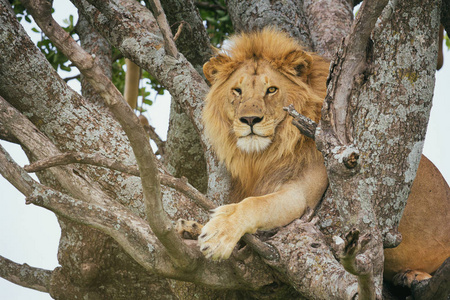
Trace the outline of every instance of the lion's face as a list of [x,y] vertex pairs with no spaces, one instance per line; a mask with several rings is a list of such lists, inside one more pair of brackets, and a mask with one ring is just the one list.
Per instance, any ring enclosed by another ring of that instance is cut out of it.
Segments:
[[211,89],[206,98],[206,102],[203,112],[205,131],[219,159],[224,162],[234,178],[239,178],[242,184],[251,189],[258,177],[281,168],[285,175],[295,171],[286,171],[301,168],[303,163],[317,159],[317,151],[312,141],[307,141],[291,123],[292,118],[282,109],[292,103],[297,111],[309,118],[318,121],[326,89],[325,83],[328,72],[328,63],[314,54],[305,51],[295,41],[285,34],[269,29],[249,34],[242,34],[231,39],[231,48],[210,59],[203,67],[204,74],[211,85]]
[[255,62],[247,62],[232,75],[227,83],[228,97],[226,104],[227,116],[232,124],[232,130],[236,138],[236,144],[239,149],[248,153],[255,152],[259,152],[265,150],[272,142],[276,133],[277,127],[287,116],[282,107],[286,105],[286,90],[289,86],[288,80],[272,68],[268,63],[263,61]]

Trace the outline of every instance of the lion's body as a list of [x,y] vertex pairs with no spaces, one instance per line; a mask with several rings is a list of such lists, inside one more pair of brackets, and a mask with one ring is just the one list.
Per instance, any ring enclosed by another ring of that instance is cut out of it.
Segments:
[[[212,85],[206,100],[203,118],[206,132],[217,155],[231,173],[233,181],[233,202],[240,202],[219,207],[203,229],[199,239],[201,249],[205,255],[214,259],[228,258],[236,244],[243,234],[252,233],[259,229],[269,229],[285,225],[302,215],[307,207],[315,208],[326,188],[328,181],[322,158],[313,141],[301,135],[291,123],[291,119],[282,108],[291,104],[302,114],[317,122],[320,118],[320,111],[326,92],[326,81],[328,74],[328,63],[318,56],[304,51],[300,45],[286,35],[274,30],[266,29],[261,32],[240,35],[231,40],[231,49],[211,59],[204,67],[205,75]],[[447,236],[445,248],[433,261],[443,261],[448,255],[449,210],[448,186],[440,184],[441,194],[445,199],[434,198],[434,201],[447,201],[444,210],[435,213],[447,215],[445,227]],[[386,267],[390,270],[401,270],[409,260],[425,260],[432,249],[416,249],[400,260],[392,261]],[[433,240],[433,234],[414,236],[416,229],[407,225],[401,228],[405,240],[414,241],[423,240],[432,247],[439,247],[440,240]],[[420,194],[414,203],[408,204],[405,213],[405,218],[421,210]],[[423,270],[430,271],[437,266],[434,262],[432,268]],[[389,254],[395,253],[396,249],[391,249]],[[421,226],[426,226],[427,222],[421,222]],[[402,220],[402,224],[409,221]]]
[[[386,279],[391,280],[394,275],[409,270],[414,270],[431,274],[443,263],[446,258],[450,257],[450,192],[449,187],[437,168],[424,156],[422,156],[406,207],[399,225],[399,230],[402,235],[402,242],[398,247],[391,249],[385,249],[385,271],[384,275]],[[415,278],[407,279],[403,278],[408,282]]]
[[241,202],[219,207],[210,221],[205,225],[199,238],[202,251],[208,256],[217,259],[228,258],[236,244],[243,234],[261,229],[267,229],[283,226],[302,215],[307,207],[315,207],[323,194],[328,183],[322,159],[315,147],[314,142],[301,135],[291,122],[283,107],[293,103],[297,111],[318,122],[323,99],[326,92],[325,79],[328,73],[328,63],[318,56],[305,52],[300,45],[286,35],[274,30],[265,30],[258,33],[243,35],[231,40],[231,49],[211,59],[204,67],[205,76],[213,84],[207,97],[203,115],[205,130],[219,158],[231,173],[233,181],[233,199]]

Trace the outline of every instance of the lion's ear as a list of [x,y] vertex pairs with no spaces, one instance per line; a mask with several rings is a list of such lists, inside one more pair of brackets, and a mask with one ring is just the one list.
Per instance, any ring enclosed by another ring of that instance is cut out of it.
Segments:
[[289,53],[285,58],[284,56],[282,65],[288,67],[288,70],[292,75],[299,76],[309,75],[311,68],[313,60],[312,56],[306,52],[302,50],[296,50]]
[[203,72],[206,78],[210,84],[214,84],[217,79],[219,74],[229,65],[231,61],[231,57],[221,54],[220,54],[212,58],[211,59],[203,65]]

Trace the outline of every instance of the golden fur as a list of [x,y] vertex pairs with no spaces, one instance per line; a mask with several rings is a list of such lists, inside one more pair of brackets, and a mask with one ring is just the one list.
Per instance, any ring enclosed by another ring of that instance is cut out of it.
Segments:
[[[312,53],[305,52],[301,46],[287,35],[272,29],[266,29],[260,32],[239,35],[230,40],[230,48],[212,59],[204,65],[204,74],[212,85],[206,100],[203,116],[206,133],[219,158],[231,173],[233,181],[232,200],[241,202],[217,208],[210,221],[205,225],[199,238],[201,248],[205,255],[217,259],[228,258],[237,242],[243,234],[261,229],[267,229],[285,225],[303,214],[306,207],[315,207],[327,186],[327,179],[321,156],[316,149],[314,142],[304,137],[291,123],[292,119],[282,108],[292,103],[298,112],[318,122],[323,99],[326,93],[326,79],[328,75],[328,63],[320,57]],[[254,125],[249,124],[255,120],[259,120]]]
[[[206,100],[203,118],[206,132],[220,160],[224,162],[236,181],[234,191],[239,192],[232,200],[240,200],[244,197],[262,195],[277,189],[281,182],[287,181],[301,173],[303,165],[320,159],[314,143],[311,139],[304,137],[291,123],[291,119],[282,108],[291,104],[302,114],[316,121],[320,118],[320,111],[326,92],[325,82],[328,75],[329,64],[318,56],[304,51],[301,46],[287,35],[271,29],[267,29],[261,32],[236,36],[230,40],[231,48],[224,54],[219,54],[204,65],[204,73],[212,85]],[[243,77],[250,76],[255,73],[271,75],[272,85],[283,86],[269,103],[266,103],[266,108],[274,118],[282,121],[276,126],[271,143],[264,151],[248,153],[238,148],[236,133],[231,129],[238,118],[235,114],[236,104],[243,99],[235,99],[232,89],[238,86],[244,93],[243,97],[254,98],[249,100],[261,101],[261,95],[254,94],[260,91],[249,88],[250,81],[239,82]]]

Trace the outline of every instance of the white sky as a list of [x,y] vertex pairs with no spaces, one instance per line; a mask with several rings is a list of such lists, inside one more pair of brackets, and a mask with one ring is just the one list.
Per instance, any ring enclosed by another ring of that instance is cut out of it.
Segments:
[[[32,266],[51,270],[58,266],[57,259],[57,254],[60,232],[59,226],[54,214],[42,208],[31,205],[25,205],[24,197],[0,175],[0,255],[19,263],[26,263]],[[449,141],[450,122],[447,115],[450,110],[450,102],[448,88],[450,81],[450,52],[446,49],[443,69],[437,72],[436,79],[435,94],[424,148],[424,152],[438,167],[449,183],[450,177],[450,139]],[[168,126],[170,99],[169,95],[159,96],[146,114],[146,115],[161,137],[165,139]],[[0,278],[0,299],[11,300],[34,299],[38,300],[51,299],[48,294],[21,287]],[[72,12],[76,11],[68,0],[61,1],[54,1],[55,18],[61,25],[63,19],[68,18],[67,11]],[[18,146],[0,140],[1,145],[12,155],[18,164],[22,166],[29,163],[26,157]],[[70,83],[76,91],[80,89],[79,83],[72,80]],[[31,36],[35,40],[39,40],[40,36],[32,32]],[[62,77],[69,77],[66,72]]]

